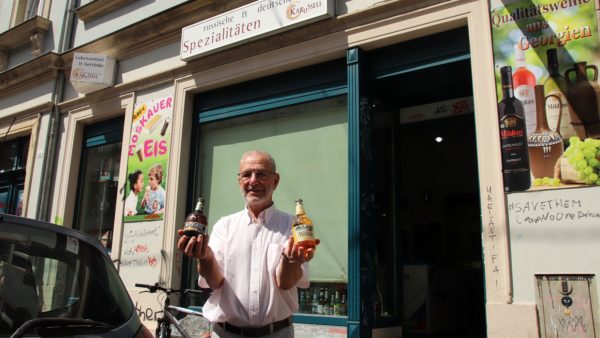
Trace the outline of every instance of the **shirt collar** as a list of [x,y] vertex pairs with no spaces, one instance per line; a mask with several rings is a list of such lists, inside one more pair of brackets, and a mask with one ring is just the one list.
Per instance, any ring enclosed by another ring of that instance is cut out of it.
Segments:
[[[275,212],[275,203],[273,202],[270,206],[262,211],[258,216],[258,224],[260,225],[264,225],[268,224]],[[247,218],[249,224],[253,223],[252,222],[252,216],[246,204],[245,208],[246,212],[245,214]]]

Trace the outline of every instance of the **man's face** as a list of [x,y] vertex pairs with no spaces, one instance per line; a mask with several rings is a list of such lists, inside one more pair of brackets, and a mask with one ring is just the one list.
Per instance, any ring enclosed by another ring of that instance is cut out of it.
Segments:
[[260,153],[252,153],[242,158],[240,165],[240,169],[238,177],[238,182],[240,186],[241,192],[247,204],[248,208],[257,214],[272,204],[272,195],[278,184],[279,180],[279,175],[274,172],[266,156]]

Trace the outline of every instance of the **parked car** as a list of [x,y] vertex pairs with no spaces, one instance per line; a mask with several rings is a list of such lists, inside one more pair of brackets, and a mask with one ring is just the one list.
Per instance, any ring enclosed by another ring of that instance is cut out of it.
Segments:
[[106,337],[152,337],[151,333],[142,324],[127,291],[105,249],[98,240],[76,230],[40,221],[0,213],[0,337],[64,337],[83,336]]

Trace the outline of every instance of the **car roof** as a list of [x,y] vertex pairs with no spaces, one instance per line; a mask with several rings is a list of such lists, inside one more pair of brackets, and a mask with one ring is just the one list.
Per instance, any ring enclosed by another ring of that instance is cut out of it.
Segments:
[[[8,214],[0,213],[0,225],[5,223],[11,223],[32,228],[36,228],[41,230],[53,232],[62,235],[73,237],[81,241],[85,242],[94,247],[103,255],[110,260],[110,257],[106,249],[96,238],[77,230],[52,223],[35,219],[12,215]],[[2,231],[2,227],[0,226],[0,231]]]

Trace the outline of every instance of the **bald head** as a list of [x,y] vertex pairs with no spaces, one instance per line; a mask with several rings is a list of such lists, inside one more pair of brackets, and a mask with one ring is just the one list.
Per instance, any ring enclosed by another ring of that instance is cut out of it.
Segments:
[[240,168],[247,158],[258,158],[262,159],[263,162],[267,163],[270,168],[269,168],[274,174],[276,171],[276,166],[275,161],[272,156],[268,153],[264,151],[260,150],[252,150],[244,153],[241,158],[240,163]]

